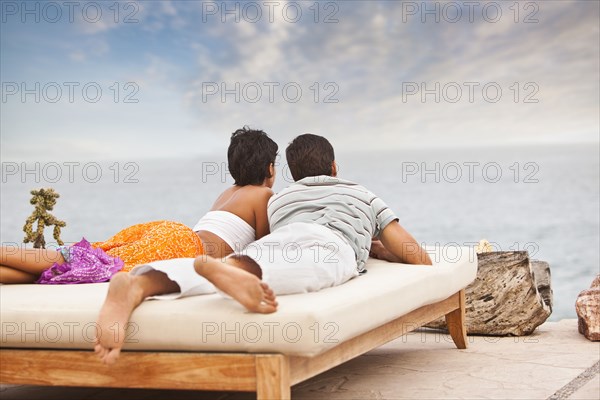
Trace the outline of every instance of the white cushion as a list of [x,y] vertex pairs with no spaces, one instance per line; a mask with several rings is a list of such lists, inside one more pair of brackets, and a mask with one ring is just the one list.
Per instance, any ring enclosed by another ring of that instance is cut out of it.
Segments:
[[[279,308],[276,313],[264,315],[246,312],[241,305],[218,294],[198,296],[175,300],[153,300],[144,302],[133,313],[124,349],[133,350],[210,351],[245,352],[273,352],[291,355],[313,356],[323,352],[345,341],[399,317],[422,306],[442,300],[462,289],[476,278],[477,259],[473,249],[464,247],[429,249],[435,266],[413,266],[370,259],[366,266],[369,272],[340,286],[313,293],[283,296],[278,297]],[[106,295],[108,283],[72,285],[0,285],[1,347],[34,348],[92,349],[98,313]]]

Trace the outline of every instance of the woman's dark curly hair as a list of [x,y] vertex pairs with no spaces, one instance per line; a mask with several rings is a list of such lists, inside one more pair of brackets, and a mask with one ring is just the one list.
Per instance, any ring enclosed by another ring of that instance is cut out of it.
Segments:
[[230,144],[228,150],[228,168],[230,173],[234,179],[236,185],[240,186],[249,185],[259,185],[263,183],[266,178],[270,178],[269,167],[271,163],[275,163],[278,149],[278,145],[262,130],[253,130],[246,126],[237,130],[232,134]]

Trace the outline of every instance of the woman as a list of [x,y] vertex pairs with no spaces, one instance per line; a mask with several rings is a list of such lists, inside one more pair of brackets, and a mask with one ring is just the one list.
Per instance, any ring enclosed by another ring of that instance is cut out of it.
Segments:
[[0,283],[86,283],[106,281],[119,270],[128,271],[136,265],[161,260],[196,256],[204,254],[214,257],[223,257],[259,238],[269,233],[269,228],[266,210],[268,200],[273,194],[272,189],[275,177],[274,164],[278,148],[277,144],[262,131],[245,128],[233,132],[228,150],[228,166],[235,183],[218,197],[209,212],[200,219],[193,229],[182,224],[170,221],[158,221],[135,225],[118,233],[107,241],[91,244],[84,239],[72,246],[60,247],[58,251],[41,249],[22,249],[0,248]]

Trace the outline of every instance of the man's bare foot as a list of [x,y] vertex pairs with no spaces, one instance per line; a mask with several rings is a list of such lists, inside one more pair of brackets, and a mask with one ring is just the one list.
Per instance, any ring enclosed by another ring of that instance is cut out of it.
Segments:
[[266,283],[262,282],[258,277],[240,268],[231,265],[219,260],[206,256],[200,256],[195,259],[194,266],[196,272],[207,279],[219,289],[231,296],[251,312],[262,313],[274,313],[277,309],[277,303],[273,292]]
[[97,323],[97,330],[98,336],[96,339],[95,352],[104,364],[114,364],[118,358],[125,339],[125,335],[126,327],[132,312],[143,300],[143,290],[137,286],[134,281],[136,277],[132,276],[124,272],[115,275],[111,280],[106,299],[101,309]]

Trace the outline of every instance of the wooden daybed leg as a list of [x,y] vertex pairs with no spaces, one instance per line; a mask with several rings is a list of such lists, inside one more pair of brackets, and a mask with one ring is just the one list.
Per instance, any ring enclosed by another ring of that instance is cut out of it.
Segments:
[[457,295],[458,297],[459,308],[445,315],[446,324],[449,332],[454,342],[458,349],[466,349],[467,347],[466,329],[465,308],[465,292],[464,289],[459,291]]
[[290,379],[289,361],[288,357],[280,354],[276,354],[268,355],[256,355],[257,400],[290,400],[291,396]]

